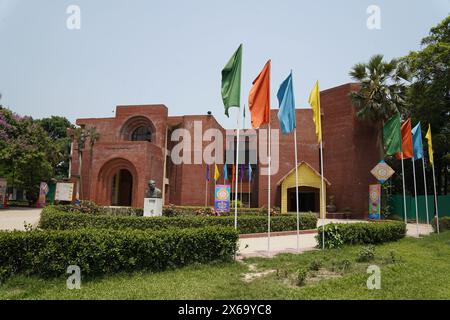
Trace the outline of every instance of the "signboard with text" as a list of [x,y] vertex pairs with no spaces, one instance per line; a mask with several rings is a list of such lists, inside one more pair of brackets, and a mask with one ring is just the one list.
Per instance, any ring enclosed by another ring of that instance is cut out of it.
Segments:
[[216,185],[215,192],[215,208],[216,212],[229,212],[230,210],[230,198],[231,198],[230,194],[231,190],[230,185]]
[[73,194],[74,184],[72,183],[57,183],[56,187],[55,198],[56,201],[64,201],[71,202],[73,199]]

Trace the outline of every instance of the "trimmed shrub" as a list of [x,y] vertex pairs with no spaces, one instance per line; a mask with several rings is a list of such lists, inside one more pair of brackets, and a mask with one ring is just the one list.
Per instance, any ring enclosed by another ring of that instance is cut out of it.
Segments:
[[[43,229],[60,230],[74,230],[82,228],[89,228],[112,229],[118,230],[125,229],[137,229],[144,230],[149,229],[158,230],[172,228],[197,228],[207,226],[234,226],[234,217],[212,217],[194,216],[190,217],[186,216],[180,217],[135,217],[109,216],[101,215],[99,216],[76,213],[66,213],[58,211],[55,207],[48,207],[43,210],[39,226]],[[267,217],[261,216],[240,216],[238,219],[238,232],[244,234],[259,233],[263,233],[267,231]],[[273,232],[282,231],[292,231],[297,229],[297,220],[296,216],[289,215],[281,216],[272,217],[271,222],[271,229]],[[300,230],[315,229],[317,224],[317,216],[310,214],[305,214],[300,216]]]
[[[404,222],[392,221],[385,221],[383,222],[336,224],[329,224],[325,226],[325,246],[328,248],[334,248],[335,246],[336,233],[339,234],[339,242],[343,244],[376,244],[398,240],[406,236],[406,225]],[[323,227],[319,227],[319,231],[317,237],[318,243],[322,246],[322,235]]]
[[[439,230],[442,231],[450,230],[450,217],[446,216],[445,216],[439,219]],[[437,218],[433,219],[432,224],[434,231],[437,232],[437,226],[436,224]]]
[[29,275],[52,276],[64,276],[69,265],[75,265],[80,267],[82,276],[91,276],[122,272],[132,272],[140,270],[153,271],[160,271],[195,263],[205,263],[213,261],[231,261],[237,250],[238,235],[232,228],[222,227],[206,227],[195,229],[176,229],[160,231],[122,230],[105,230],[85,229],[65,231],[0,232],[0,275],[23,273]]

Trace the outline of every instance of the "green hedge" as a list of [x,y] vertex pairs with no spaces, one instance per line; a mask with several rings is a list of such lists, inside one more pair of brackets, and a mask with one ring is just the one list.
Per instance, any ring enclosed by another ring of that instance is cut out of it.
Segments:
[[[55,207],[46,207],[42,213],[39,227],[43,229],[58,230],[74,230],[82,228],[88,228],[113,229],[119,230],[124,229],[138,229],[142,230],[151,229],[156,230],[172,228],[197,228],[207,226],[234,226],[234,217],[210,217],[194,216],[172,217],[153,217],[149,218],[141,217],[108,216],[104,215],[92,215],[77,213],[69,213],[61,212]],[[258,233],[262,233],[267,231],[267,216],[240,216],[238,219],[238,231],[243,234]],[[289,231],[296,230],[297,226],[297,217],[293,215],[273,216],[271,220],[271,230],[275,232],[278,231]],[[300,217],[300,230],[316,229],[317,223],[317,217],[313,214],[302,214]]]
[[[394,221],[384,221],[382,222],[356,223],[338,224],[329,224],[325,226],[325,245],[329,248],[338,247],[343,244],[377,244],[385,242],[396,241],[406,236],[406,225],[404,222]],[[322,237],[323,227],[319,227],[317,239],[320,247],[322,244]]]
[[[439,219],[439,230],[442,231],[450,230],[450,217],[446,216]],[[432,224],[434,231],[437,232],[436,219],[437,218],[433,219]]]
[[195,229],[178,229],[159,231],[123,230],[105,230],[85,229],[66,231],[0,232],[0,275],[10,275],[19,273],[31,275],[50,276],[65,276],[68,265],[76,265],[80,267],[82,276],[90,276],[121,272],[133,272],[139,270],[158,271],[194,263],[205,263],[213,261],[231,261],[237,250],[238,235],[232,228],[220,227],[206,227]]

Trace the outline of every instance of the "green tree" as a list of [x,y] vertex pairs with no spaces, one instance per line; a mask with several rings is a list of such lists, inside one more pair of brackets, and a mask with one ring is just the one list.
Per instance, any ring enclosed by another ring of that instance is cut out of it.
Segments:
[[407,56],[402,59],[409,69],[413,76],[412,83],[408,90],[407,105],[408,111],[411,115],[414,122],[421,121],[424,135],[429,124],[431,124],[433,136],[434,157],[439,190],[448,193],[448,174],[446,167],[450,165],[450,155],[449,151],[450,139],[450,15],[436,26],[431,29],[429,35],[421,41],[422,49],[418,51],[410,52]]
[[39,120],[37,122],[48,134],[56,148],[57,152],[53,160],[52,166],[54,171],[53,175],[57,180],[66,179],[68,175],[69,165],[70,159],[70,151],[72,139],[67,133],[67,129],[74,128],[74,126],[67,118],[58,116],[52,116],[52,117]]
[[384,158],[382,139],[382,129],[384,122],[396,113],[402,110],[405,105],[406,87],[405,83],[408,79],[408,74],[406,68],[396,59],[387,62],[383,60],[383,55],[376,55],[371,57],[368,63],[359,63],[355,65],[349,73],[353,80],[357,81],[360,86],[358,91],[349,93],[351,100],[357,111],[357,117],[373,125],[378,132],[378,140],[377,144],[380,149],[380,157]]

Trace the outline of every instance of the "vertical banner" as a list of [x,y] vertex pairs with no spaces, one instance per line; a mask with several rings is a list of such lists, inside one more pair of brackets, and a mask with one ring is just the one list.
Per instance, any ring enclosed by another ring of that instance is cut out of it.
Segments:
[[43,182],[41,182],[40,187],[38,203],[38,207],[41,208],[42,208],[45,206],[46,202],[46,196],[49,190],[47,183]]
[[369,219],[375,220],[379,220],[381,217],[381,187],[380,183],[375,185],[370,185],[369,188]]
[[231,190],[230,185],[216,185],[215,192],[215,211],[221,213],[230,212],[230,194]]
[[0,209],[3,208],[5,208],[6,203],[6,199],[7,195],[6,196],[7,190],[7,181],[6,179],[0,178]]

